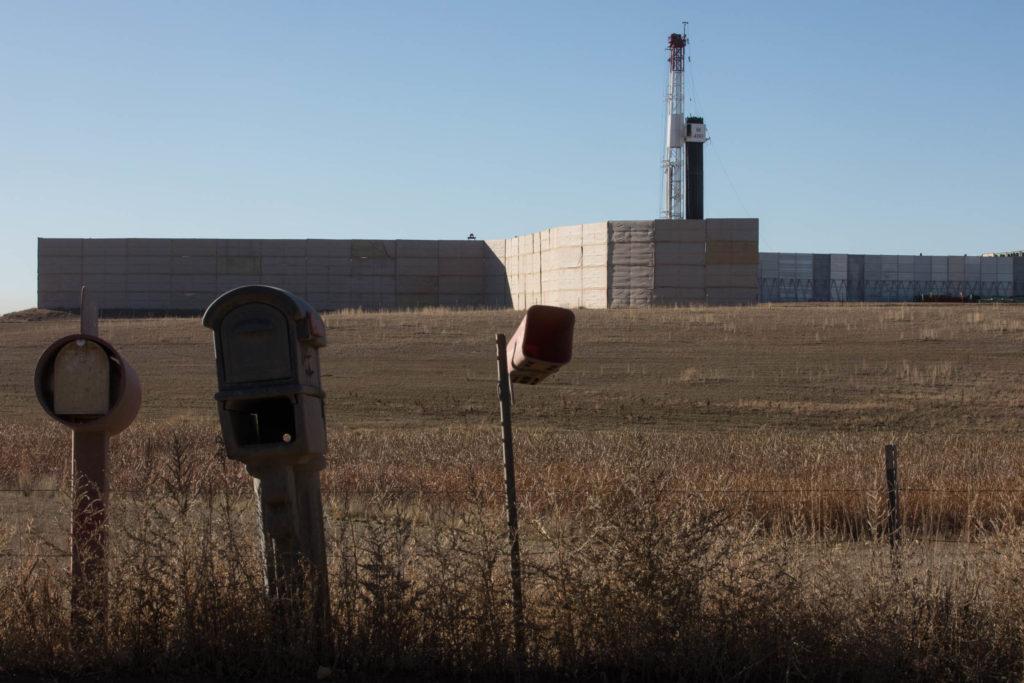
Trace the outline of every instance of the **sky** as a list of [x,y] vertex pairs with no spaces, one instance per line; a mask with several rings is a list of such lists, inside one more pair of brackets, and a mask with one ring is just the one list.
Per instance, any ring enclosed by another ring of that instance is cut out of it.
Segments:
[[596,0],[489,2],[209,2],[0,0],[0,312],[35,306],[37,237],[422,238],[506,237],[553,226],[609,219],[649,219],[660,212],[667,36],[689,21],[687,112],[704,115],[711,140],[704,155],[707,217],[758,216],[762,251],[967,254],[1024,248],[1024,213],[1017,206],[1024,184],[1024,2],[974,2],[607,2]]

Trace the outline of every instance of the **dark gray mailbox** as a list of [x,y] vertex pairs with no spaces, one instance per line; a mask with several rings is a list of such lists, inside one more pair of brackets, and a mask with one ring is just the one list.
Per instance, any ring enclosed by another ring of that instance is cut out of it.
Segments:
[[245,463],[253,474],[263,464],[302,464],[322,462],[326,447],[323,395],[320,380],[319,348],[326,345],[325,328],[319,315],[303,300],[284,290],[267,286],[253,285],[232,290],[222,295],[208,307],[202,323],[214,331],[219,389],[216,398],[228,457]]
[[316,584],[316,605],[322,616],[327,604],[326,561],[319,471],[325,466],[326,432],[318,350],[327,344],[324,324],[316,311],[307,302],[285,290],[254,284],[231,290],[218,297],[205,311],[203,325],[213,330],[219,391],[215,394],[227,457],[243,462],[254,479],[259,499],[268,591],[277,598],[291,594],[310,577]]

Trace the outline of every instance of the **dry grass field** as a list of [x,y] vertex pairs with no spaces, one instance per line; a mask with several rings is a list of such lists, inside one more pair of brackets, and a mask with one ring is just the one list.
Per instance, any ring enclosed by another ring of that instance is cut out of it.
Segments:
[[[908,305],[766,305],[758,307],[579,311],[573,363],[543,385],[516,390],[516,442],[526,569],[529,675],[589,678],[1021,678],[1024,674],[1024,447],[1024,306]],[[137,423],[111,443],[112,613],[91,648],[74,647],[67,624],[68,433],[43,417],[31,388],[35,359],[50,341],[77,328],[76,318],[39,314],[0,318],[0,674],[253,677],[310,676],[323,664],[340,677],[417,676],[488,678],[510,670],[510,631],[493,335],[514,330],[518,311],[431,311],[327,314],[329,345],[321,352],[331,446],[324,482],[330,543],[333,636],[327,648],[315,648],[302,628],[284,631],[262,597],[251,488],[242,467],[219,456],[211,334],[195,319],[104,320],[100,331],[131,361],[144,383],[144,405]],[[894,571],[885,535],[883,445],[898,444],[905,524],[900,571]]]

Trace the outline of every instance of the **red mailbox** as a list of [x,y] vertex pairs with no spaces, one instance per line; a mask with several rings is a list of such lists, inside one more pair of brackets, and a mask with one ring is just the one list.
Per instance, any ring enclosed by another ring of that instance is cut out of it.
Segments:
[[538,384],[571,360],[575,315],[570,309],[536,304],[528,309],[517,330],[507,344],[505,334],[496,334],[499,402],[502,428],[502,439],[506,489],[506,505],[509,540],[509,553],[516,662],[521,667],[525,654],[525,623],[518,522],[518,507],[516,490],[511,418],[512,398],[511,383]]
[[530,307],[507,346],[508,371],[511,383],[538,384],[571,360],[575,316],[571,310],[552,306],[536,305]]

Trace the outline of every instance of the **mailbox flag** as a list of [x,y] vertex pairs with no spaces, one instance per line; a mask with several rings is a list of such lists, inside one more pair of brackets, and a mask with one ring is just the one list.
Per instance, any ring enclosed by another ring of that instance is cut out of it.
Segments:
[[510,380],[515,383],[537,384],[571,360],[575,316],[571,310],[554,306],[536,305],[528,309],[516,332],[508,343],[506,350]]

